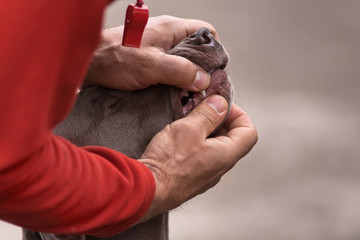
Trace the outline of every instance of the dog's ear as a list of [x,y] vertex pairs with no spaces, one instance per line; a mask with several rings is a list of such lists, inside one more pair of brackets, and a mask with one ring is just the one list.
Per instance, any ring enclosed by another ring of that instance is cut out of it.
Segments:
[[50,233],[40,233],[42,240],[85,240],[85,236],[83,235],[58,235]]

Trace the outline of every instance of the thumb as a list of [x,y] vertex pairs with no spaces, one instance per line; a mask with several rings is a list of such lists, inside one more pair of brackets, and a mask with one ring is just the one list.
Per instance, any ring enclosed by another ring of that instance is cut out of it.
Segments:
[[198,92],[205,89],[209,86],[210,80],[210,74],[192,62],[185,58],[178,56],[162,53],[157,55],[157,59],[153,59],[156,61],[156,71],[152,71],[153,78],[159,83],[167,85],[174,85],[182,89],[190,91]]
[[227,113],[228,108],[228,104],[226,100],[222,96],[218,95],[214,95],[207,98],[194,109],[190,113],[185,119],[187,119],[192,122],[192,124],[198,128],[197,130],[200,131],[201,136],[205,138],[209,136],[223,121]]

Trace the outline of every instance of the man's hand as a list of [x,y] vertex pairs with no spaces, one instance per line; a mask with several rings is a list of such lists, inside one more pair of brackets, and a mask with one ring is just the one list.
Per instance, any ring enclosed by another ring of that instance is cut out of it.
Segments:
[[[147,165],[154,175],[156,183],[156,192],[152,205],[141,221],[145,221],[152,217],[175,208],[195,196],[204,192],[216,184],[224,174],[234,166],[238,160],[247,154],[257,141],[257,131],[245,112],[237,106],[233,105],[227,119],[221,128],[217,130],[218,135],[212,138],[208,137],[224,119],[228,108],[226,100],[220,96],[210,96],[199,105],[186,117],[176,121],[167,126],[154,137],[148,146],[140,161]],[[202,27],[207,27],[216,39],[219,39],[213,26],[203,21],[182,19],[166,16],[150,18],[144,33],[140,49],[121,46],[123,27],[107,29],[103,33],[103,39],[98,49],[95,53],[84,86],[93,85],[100,85],[121,90],[135,90],[145,88],[158,83],[175,86],[191,91],[200,91],[208,87],[210,80],[209,74],[186,58],[165,54],[183,39],[195,32]]]
[[141,220],[144,221],[155,215],[162,213],[177,207],[184,202],[214,186],[226,172],[230,170],[237,162],[241,158],[249,152],[257,141],[257,133],[255,128],[251,121],[245,112],[237,106],[233,105],[229,115],[224,124],[221,128],[218,135],[213,138],[207,138],[224,119],[228,108],[226,100],[223,97],[215,95],[206,99],[199,105],[186,117],[172,123],[156,135],[152,140],[148,146],[140,161],[147,165],[153,173],[156,181],[156,191],[154,200],[151,207],[147,213]]
[[202,27],[207,27],[217,40],[218,36],[213,26],[205,22],[198,20],[190,20],[167,16],[161,16],[149,19],[147,26],[145,29],[140,50],[136,48],[125,47],[121,45],[122,41],[123,27],[117,27],[104,30],[102,36],[102,41],[98,49],[95,53],[84,84],[84,87],[91,85],[100,85],[105,87],[123,90],[133,90],[142,89],[158,83],[169,85],[174,85],[180,88],[197,92],[207,88],[210,81],[210,75],[198,66],[186,59],[178,56],[174,56],[166,54],[170,49],[176,45],[183,39],[195,32]]

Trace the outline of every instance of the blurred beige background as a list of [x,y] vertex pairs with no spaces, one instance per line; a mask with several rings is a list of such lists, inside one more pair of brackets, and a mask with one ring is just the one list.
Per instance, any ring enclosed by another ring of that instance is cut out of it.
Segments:
[[[219,239],[232,240],[360,240],[360,234],[360,75],[360,1],[353,0],[190,0],[173,1],[169,0],[145,0],[153,16],[165,14],[181,17],[202,19],[214,24],[231,57],[231,61],[227,68],[235,86],[236,102],[247,111],[258,128],[259,141],[255,148],[213,189],[186,204],[171,214],[170,237],[174,240],[192,239],[207,240]],[[130,0],[113,3],[107,12],[105,26],[115,26],[123,23],[126,6]],[[21,240],[19,228],[0,222],[0,240]]]

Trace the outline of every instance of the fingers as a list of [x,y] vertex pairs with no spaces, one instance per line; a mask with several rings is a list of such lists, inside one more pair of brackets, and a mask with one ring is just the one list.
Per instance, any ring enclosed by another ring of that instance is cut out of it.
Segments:
[[212,34],[215,38],[215,39],[219,40],[218,35],[214,27],[210,24],[206,22],[199,20],[189,19],[185,19],[169,16],[160,16],[154,17],[149,19],[148,27],[154,25],[159,30],[163,29],[165,31],[171,31],[172,43],[169,47],[173,47],[179,43],[179,42],[185,38],[198,30],[202,27],[208,28]]
[[174,24],[175,29],[174,30],[175,34],[176,33],[174,38],[173,45],[174,46],[178,43],[183,39],[192,34],[198,30],[202,27],[204,27],[208,28],[214,37],[215,39],[219,40],[218,34],[217,33],[214,27],[210,24],[206,22],[200,20],[188,19],[182,19],[176,18],[172,21],[178,21],[178,23]]
[[179,121],[187,121],[191,123],[195,127],[197,131],[199,131],[200,136],[199,137],[203,139],[207,138],[219,125],[222,122],[226,115],[228,107],[227,101],[222,97],[218,95],[213,95],[206,99],[201,103],[186,117]]
[[[154,55],[155,64],[151,65],[156,67],[155,71],[153,71],[153,79],[159,83],[170,85],[174,85],[180,88],[192,91],[198,92],[207,88],[210,82],[210,75],[208,74],[201,68],[185,58],[165,54],[159,50],[159,54]],[[219,39],[215,29],[212,25],[206,22],[199,20],[185,19],[168,16],[159,16],[159,17],[150,18],[147,31],[144,38],[151,39],[155,36],[160,35],[164,37],[154,42],[149,41],[150,46],[156,46],[166,52],[171,48],[178,44],[182,40],[197,31],[202,27],[208,28],[216,39]]]
[[233,142],[233,147],[239,146],[239,152],[240,150],[239,156],[242,157],[246,155],[252,148],[256,143],[258,139],[258,135],[255,127],[246,112],[239,107],[233,104],[233,108],[229,116],[230,118],[224,123],[229,125],[229,131],[227,135]]
[[[189,91],[198,92],[207,88],[210,83],[210,75],[201,68],[187,59],[177,56],[165,54],[169,49],[177,44],[182,40],[202,27],[206,27],[211,31],[215,38],[219,39],[213,26],[208,23],[198,20],[192,20],[166,16],[149,18],[149,22],[144,34],[141,48],[137,49],[127,48],[120,45],[123,27],[118,27],[104,30],[102,41],[96,54],[94,55],[97,60],[106,59],[106,64],[102,61],[92,61],[92,71],[88,72],[87,80],[95,79],[94,83],[107,87],[125,90],[132,90],[145,88],[159,83],[167,85],[172,85]],[[94,75],[93,70],[97,65],[103,70],[106,66],[106,70]]]
[[[165,128],[154,137],[146,149],[140,161],[146,164],[153,171],[156,182],[156,191],[153,203],[149,211],[148,218],[155,215],[178,206],[183,202],[188,200],[193,197],[204,192],[218,183],[221,177],[230,169],[235,165],[237,161],[249,151],[255,143],[257,138],[256,131],[251,121],[245,112],[237,106],[233,105],[229,117],[225,122],[229,131],[223,136],[212,138],[206,138],[223,120],[227,112],[228,106],[226,101],[222,96],[215,95],[206,99],[199,105],[186,117],[172,123]],[[162,211],[155,211],[159,209]]]
[[190,91],[198,92],[205,89],[209,86],[210,82],[210,75],[198,66],[190,61],[182,57],[171,55],[166,54],[159,52],[152,57],[154,62],[151,66],[155,66],[149,74],[152,78],[155,83],[161,83],[167,85],[174,85],[182,89]]
[[[141,49],[129,48],[121,46],[117,46],[115,51],[110,47],[98,51],[96,55],[96,61],[92,61],[92,67],[88,74],[87,79],[94,79],[93,83],[103,86],[123,90],[132,90],[141,89],[158,84],[172,85],[189,91],[198,92],[207,88],[210,83],[210,75],[198,66],[190,61],[184,58],[178,56],[165,54],[159,49],[152,47],[145,47]],[[104,68],[106,65],[106,70],[99,73],[96,70],[98,66],[100,70]]]
[[232,107],[230,112],[225,122],[225,125],[228,125],[231,130],[231,128],[242,127],[251,128],[255,128],[254,125],[250,119],[248,115],[245,111],[235,104],[232,104]]
[[225,136],[219,136],[213,139],[208,139],[209,146],[212,148],[218,148],[221,144],[222,150],[231,156],[228,156],[229,162],[228,161],[229,166],[233,166],[238,160],[246,155],[252,148],[256,143],[258,139],[258,135],[256,129],[254,125],[248,116],[246,112],[239,107],[237,105],[233,104],[230,112],[227,119],[225,120],[224,125],[228,130]]

